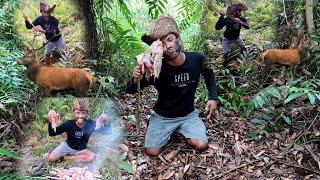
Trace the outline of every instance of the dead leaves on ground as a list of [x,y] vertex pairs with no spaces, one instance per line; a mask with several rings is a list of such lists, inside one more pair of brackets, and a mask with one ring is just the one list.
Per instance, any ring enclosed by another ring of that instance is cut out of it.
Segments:
[[[143,144],[148,120],[154,101],[150,96],[142,95],[142,120],[139,133],[136,130],[134,122],[124,121],[127,136],[125,140],[126,144],[122,149],[127,152],[127,159],[133,167],[135,173],[131,174],[123,173],[122,179],[156,179],[160,180],[167,179],[269,179],[320,179],[320,149],[319,151],[320,122],[317,122],[315,127],[305,132],[300,128],[292,132],[287,130],[273,134],[268,138],[263,138],[258,141],[248,141],[247,134],[255,128],[248,120],[242,118],[231,116],[233,117],[218,116],[219,120],[212,120],[206,121],[204,114],[200,112],[206,125],[209,142],[209,148],[202,152],[196,151],[186,144],[186,141],[181,137],[177,137],[167,145],[163,149],[160,155],[155,158],[150,158],[145,154]],[[130,95],[124,95],[122,102],[120,109],[120,115],[126,116],[135,114],[135,97]],[[304,144],[308,137],[314,137],[319,139],[308,143]],[[303,134],[302,138],[297,139],[302,132]]]

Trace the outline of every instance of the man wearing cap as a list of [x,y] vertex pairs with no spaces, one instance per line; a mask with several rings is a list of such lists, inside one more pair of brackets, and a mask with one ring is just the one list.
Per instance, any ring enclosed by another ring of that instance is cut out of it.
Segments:
[[105,134],[110,134],[111,129],[108,120],[107,115],[103,114],[95,121],[86,118],[87,117],[89,110],[86,100],[75,100],[73,108],[74,120],[69,120],[65,122],[57,127],[56,126],[60,119],[59,115],[53,110],[50,110],[48,114],[49,123],[48,124],[48,128],[49,136],[55,136],[66,132],[67,136],[67,140],[63,142],[58,146],[51,152],[49,153],[48,160],[51,162],[55,162],[61,160],[71,160],[79,162],[92,162],[96,157],[95,153],[91,151],[86,149],[89,138],[94,131]]
[[26,27],[29,29],[33,29],[44,34],[47,41],[48,41],[45,46],[45,62],[47,65],[51,65],[50,54],[55,48],[61,49],[64,53],[66,49],[66,44],[58,28],[59,22],[55,17],[51,15],[55,7],[55,4],[51,7],[48,3],[41,2],[40,5],[40,11],[42,15],[38,17],[31,23],[30,24],[29,17],[23,13],[23,17],[25,21]]
[[227,8],[227,13],[225,18],[225,12],[220,12],[220,17],[215,26],[216,30],[219,30],[226,26],[222,40],[223,61],[223,65],[227,67],[228,61],[228,57],[230,53],[230,48],[231,44],[235,44],[239,46],[241,51],[241,54],[245,49],[245,45],[243,41],[240,36],[240,31],[242,26],[246,29],[250,29],[247,21],[245,17],[241,16],[241,12],[247,10],[247,8],[244,4],[240,3],[234,3]]
[[207,148],[208,144],[205,125],[199,117],[199,112],[194,106],[195,93],[201,73],[205,80],[207,88],[209,92],[207,106],[210,111],[207,119],[213,114],[217,107],[217,102],[218,98],[216,90],[216,83],[213,70],[205,67],[204,63],[206,60],[205,56],[197,52],[185,52],[178,27],[174,19],[169,16],[161,16],[152,23],[149,35],[143,35],[142,40],[149,45],[154,41],[161,39],[163,46],[163,56],[162,65],[159,77],[155,79],[152,77],[147,80],[141,73],[142,68],[140,64],[133,69],[133,78],[128,81],[126,92],[133,94],[137,92],[137,84],[140,80],[141,89],[149,85],[154,85],[158,92],[158,98],[153,110],[149,123],[145,139],[146,153],[150,156],[157,156],[160,152],[162,147],[166,145],[172,133],[177,131],[184,135],[188,144],[199,150],[203,150]]

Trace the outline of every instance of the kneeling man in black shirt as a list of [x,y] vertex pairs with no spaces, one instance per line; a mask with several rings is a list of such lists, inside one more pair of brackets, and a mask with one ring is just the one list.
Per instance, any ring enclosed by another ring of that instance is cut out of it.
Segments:
[[204,78],[208,91],[208,99],[206,107],[210,110],[207,118],[209,119],[217,108],[217,103],[218,97],[216,89],[216,83],[213,70],[205,66],[206,57],[202,54],[198,52],[183,51],[183,45],[178,27],[174,19],[169,16],[161,16],[155,20],[151,26],[149,35],[146,35],[141,39],[148,44],[150,44],[158,39],[162,42],[163,48],[163,59],[159,78],[150,77],[149,79],[142,75],[142,65],[136,66],[133,71],[133,76],[128,82],[126,92],[133,94],[137,92],[138,80],[142,89],[150,85],[154,85],[158,92],[158,99],[153,109],[154,111],[149,119],[149,123],[145,140],[146,153],[150,156],[157,156],[160,152],[162,147],[166,145],[171,135],[174,131],[178,131],[185,137],[187,142],[196,149],[201,150],[205,150],[208,146],[208,139],[206,135],[206,129],[205,125],[199,116],[199,112],[194,106],[195,95],[201,74]]

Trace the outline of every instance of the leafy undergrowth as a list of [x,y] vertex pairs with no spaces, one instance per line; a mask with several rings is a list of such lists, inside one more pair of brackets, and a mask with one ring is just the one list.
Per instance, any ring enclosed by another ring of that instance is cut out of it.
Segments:
[[320,127],[319,118],[319,104],[314,108],[305,109],[299,112],[299,116],[304,116],[304,120],[297,119],[292,121],[290,126],[285,124],[282,130],[271,134],[267,138],[260,134],[256,134],[258,141],[252,140],[252,133],[257,127],[248,119],[239,117],[233,114],[215,117],[210,120],[205,120],[205,114],[202,107],[198,107],[201,117],[205,123],[209,140],[209,149],[205,151],[201,152],[196,151],[186,144],[185,140],[180,136],[175,135],[169,143],[163,149],[160,155],[156,158],[150,158],[145,154],[143,146],[150,110],[154,104],[155,90],[149,87],[144,93],[142,97],[142,113],[141,117],[142,121],[139,130],[136,129],[135,120],[134,116],[136,111],[136,100],[135,96],[129,95],[122,95],[120,99],[121,104],[120,111],[127,134],[124,143],[127,147],[127,159],[133,167],[134,171],[133,174],[123,173],[121,179],[131,179],[135,178],[148,179],[224,179],[254,179],[277,178],[320,179],[319,145]]

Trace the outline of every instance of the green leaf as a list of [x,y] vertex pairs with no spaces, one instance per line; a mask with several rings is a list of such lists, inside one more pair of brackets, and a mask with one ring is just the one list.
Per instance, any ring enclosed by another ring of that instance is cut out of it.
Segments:
[[274,87],[270,87],[272,88],[268,88],[266,91],[266,92],[274,97],[278,98],[279,101],[281,99],[281,95],[278,89]]
[[286,123],[290,125],[291,125],[291,119],[287,116],[286,116],[283,114],[281,114],[281,116]]
[[259,140],[260,137],[258,136],[261,135],[257,132],[256,131],[248,133],[247,138],[250,140]]
[[262,125],[267,123],[263,120],[256,118],[255,118],[251,120],[254,124],[258,125]]
[[305,93],[293,93],[295,94],[290,94],[287,99],[284,100],[284,104],[286,104],[293,100],[297,98],[305,95]]
[[307,93],[307,95],[311,104],[314,104],[315,103],[316,99],[315,95],[311,93]]
[[11,158],[18,159],[19,159],[19,157],[17,153],[13,151],[8,150],[3,148],[0,148],[0,155],[3,155]]
[[120,168],[127,171],[128,173],[133,174],[133,169],[132,165],[125,161],[124,162],[120,162],[119,165]]

